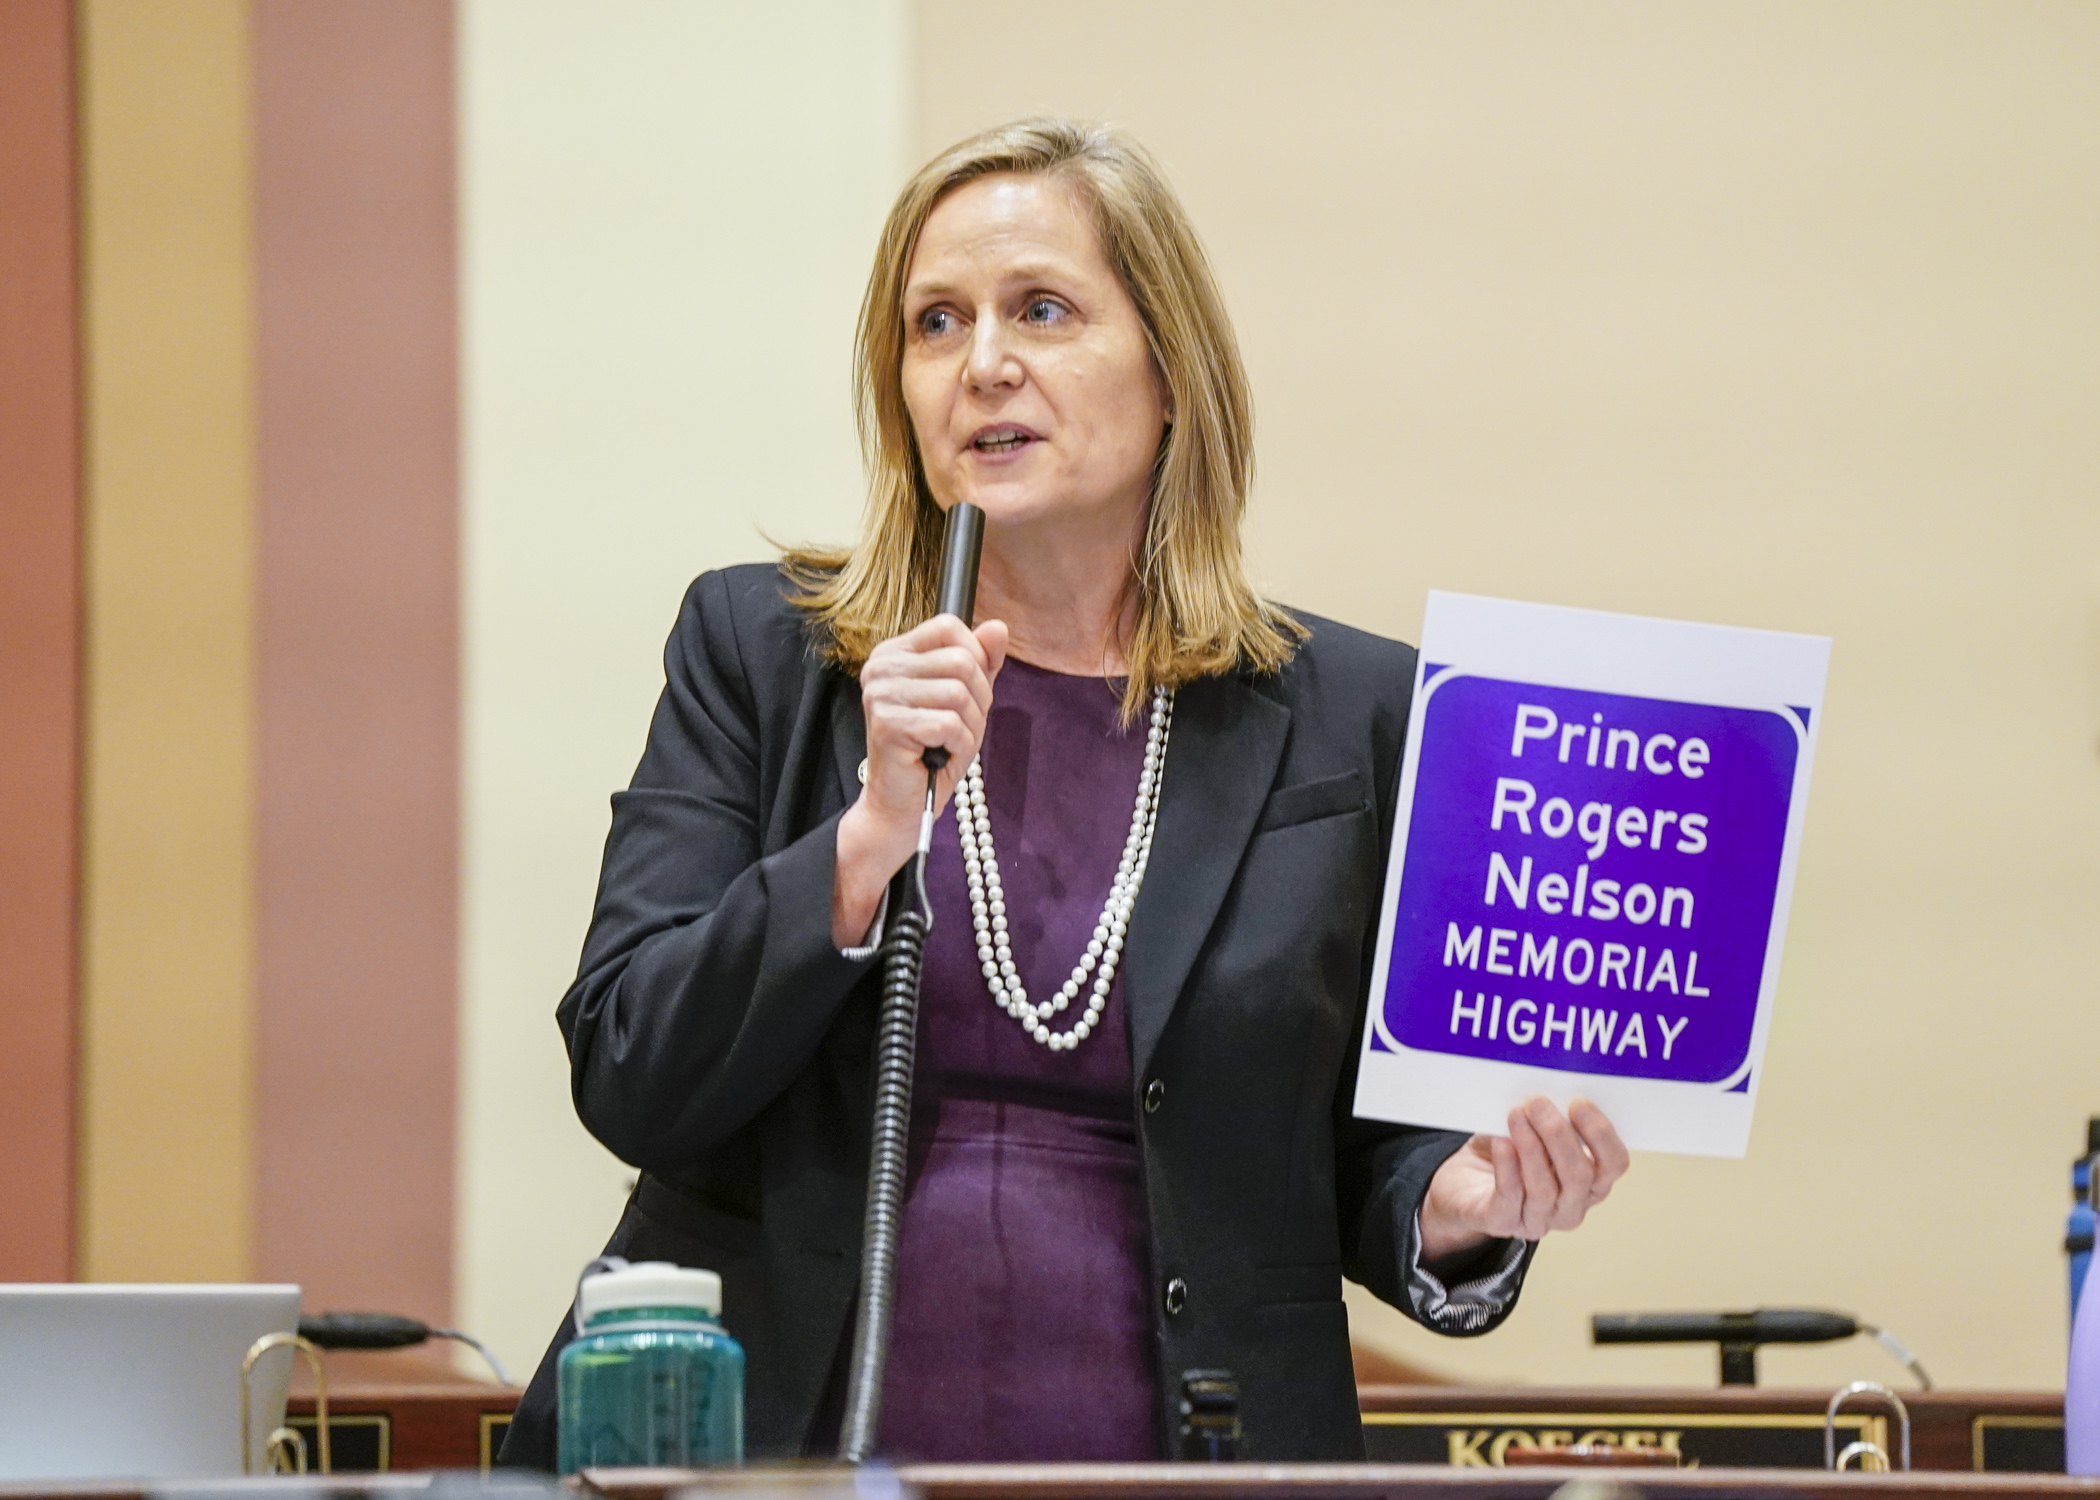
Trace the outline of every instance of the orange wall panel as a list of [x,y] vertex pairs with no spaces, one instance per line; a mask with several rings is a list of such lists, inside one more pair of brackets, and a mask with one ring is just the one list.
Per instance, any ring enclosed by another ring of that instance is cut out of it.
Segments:
[[254,423],[250,18],[247,0],[79,0],[84,436],[84,626],[78,1268],[85,1280],[241,1280],[253,1262]]

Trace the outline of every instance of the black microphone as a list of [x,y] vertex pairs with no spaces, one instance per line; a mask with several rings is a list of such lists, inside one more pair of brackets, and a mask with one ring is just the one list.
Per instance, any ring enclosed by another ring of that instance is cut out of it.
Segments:
[[1856,1319],[1835,1312],[1801,1309],[1760,1309],[1752,1312],[1704,1313],[1598,1314],[1593,1317],[1593,1340],[1598,1344],[1708,1342],[1731,1343],[1818,1343],[1854,1337],[1860,1330]]
[[1761,1309],[1748,1312],[1708,1313],[1597,1314],[1591,1319],[1594,1344],[1629,1344],[1711,1342],[1719,1345],[1722,1385],[1756,1385],[1756,1348],[1765,1343],[1818,1343],[1850,1338],[1862,1330],[1856,1319],[1836,1312],[1802,1309]]
[[332,1311],[318,1315],[301,1313],[298,1334],[324,1350],[385,1350],[419,1345],[431,1337],[434,1330],[421,1321],[399,1315]]
[[[875,1082],[867,1197],[864,1212],[859,1298],[838,1454],[844,1462],[861,1464],[873,1457],[894,1308],[894,1287],[906,1174],[921,969],[932,913],[926,894],[925,873],[935,816],[937,774],[952,758],[946,749],[935,745],[921,752],[929,776],[918,845],[912,861],[892,886],[889,928],[884,940],[884,984],[875,1045]],[[968,627],[973,615],[984,515],[978,507],[958,501],[948,512],[936,613],[954,614]],[[907,903],[907,893],[916,890],[917,903]]]
[[[968,502],[957,501],[948,511],[936,614],[953,614],[968,627],[972,623],[983,532],[984,512]],[[950,754],[943,746],[925,748],[921,760],[930,772],[937,772],[949,762]]]
[[1761,1309],[1749,1312],[1714,1313],[1597,1314],[1592,1317],[1592,1340],[1597,1344],[1712,1342],[1719,1346],[1722,1385],[1757,1385],[1756,1356],[1760,1344],[1831,1342],[1866,1333],[1909,1369],[1926,1391],[1934,1388],[1931,1379],[1915,1355],[1885,1329],[1845,1314],[1815,1309]]
[[456,1341],[474,1349],[487,1362],[501,1384],[512,1385],[509,1375],[493,1353],[480,1341],[456,1329],[437,1328],[407,1316],[379,1313],[334,1311],[318,1314],[301,1314],[297,1329],[298,1335],[323,1350],[387,1350],[417,1346],[432,1338]]

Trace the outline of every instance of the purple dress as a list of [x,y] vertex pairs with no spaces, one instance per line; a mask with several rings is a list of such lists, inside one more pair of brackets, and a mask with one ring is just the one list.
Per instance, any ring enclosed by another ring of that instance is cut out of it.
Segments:
[[[935,917],[924,974],[908,1185],[901,1236],[894,1333],[881,1419],[881,1450],[890,1458],[944,1461],[1140,1460],[1160,1457],[1145,1218],[1120,970],[1099,1026],[1072,1051],[1050,1052],[996,1006],[981,974],[951,802],[937,827],[927,881]],[[1000,676],[983,752],[984,780],[1017,966],[1032,1001],[1048,997],[1070,976],[1101,913],[1127,836],[1143,757],[1146,722],[1119,727],[1121,683],[1055,673],[1010,659]],[[1058,1021],[1063,1031],[1084,1012],[1085,989]]]

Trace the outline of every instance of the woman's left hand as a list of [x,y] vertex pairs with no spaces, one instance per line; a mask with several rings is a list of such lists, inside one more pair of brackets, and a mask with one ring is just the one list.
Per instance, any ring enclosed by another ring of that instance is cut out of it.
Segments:
[[1550,1230],[1568,1230],[1581,1225],[1587,1212],[1605,1199],[1629,1165],[1629,1155],[1612,1124],[1597,1106],[1585,1099],[1573,1100],[1566,1114],[1545,1097],[1534,1097],[1510,1113],[1508,1136],[1475,1135],[1436,1171],[1420,1212],[1423,1261],[1433,1262],[1468,1252],[1493,1239],[1539,1240]]

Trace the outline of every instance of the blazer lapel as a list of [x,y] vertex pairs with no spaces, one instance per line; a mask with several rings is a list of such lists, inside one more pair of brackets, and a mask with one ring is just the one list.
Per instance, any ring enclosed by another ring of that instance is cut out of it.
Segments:
[[1238,674],[1190,682],[1176,693],[1158,821],[1144,884],[1133,914],[1123,970],[1123,997],[1128,1020],[1134,1078],[1140,1080],[1222,905],[1277,773],[1291,722],[1289,709],[1255,691]]
[[842,806],[849,809],[861,794],[860,767],[866,755],[866,725],[858,692],[833,692],[830,696],[831,733]]

